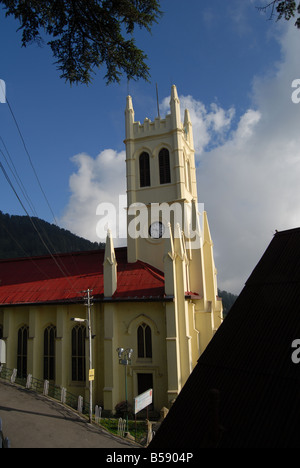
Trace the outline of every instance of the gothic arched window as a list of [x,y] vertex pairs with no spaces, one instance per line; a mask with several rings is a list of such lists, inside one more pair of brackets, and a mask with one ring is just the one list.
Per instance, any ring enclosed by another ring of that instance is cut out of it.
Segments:
[[138,327],[137,331],[138,353],[138,358],[152,358],[152,336],[151,329],[148,324],[143,323]]
[[56,330],[56,326],[50,325],[45,329],[44,334],[44,380],[55,380],[55,346]]
[[17,374],[19,378],[26,378],[27,376],[27,362],[28,342],[29,328],[27,325],[23,325],[18,331],[17,355]]
[[86,377],[85,362],[86,364],[85,353],[85,347],[86,327],[83,325],[75,325],[72,330],[72,381],[85,381]]
[[140,180],[140,187],[143,187],[150,186],[150,167],[149,154],[146,152],[144,152],[140,155],[139,160]]
[[170,162],[169,151],[165,148],[163,148],[159,153],[159,166],[160,184],[164,184],[172,182],[171,181],[170,166]]

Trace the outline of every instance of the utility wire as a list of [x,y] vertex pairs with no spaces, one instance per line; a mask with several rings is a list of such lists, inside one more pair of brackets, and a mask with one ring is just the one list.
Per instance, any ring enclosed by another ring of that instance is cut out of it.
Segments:
[[47,274],[46,272],[42,270],[39,266],[33,259],[25,250],[23,247],[17,240],[9,231],[5,225],[5,224],[1,222],[1,225],[8,235],[16,244],[23,252],[26,258],[28,258],[31,262],[42,274],[44,276],[48,279],[51,279]]
[[[52,213],[53,219],[58,228],[58,224],[54,213],[49,202],[44,190],[43,189],[36,170],[34,166],[33,162],[28,150],[23,136],[21,130],[11,106],[9,101],[5,95],[8,106],[14,121],[25,150],[27,156],[41,191],[51,213]],[[67,276],[60,267],[42,238],[31,217],[30,216],[13,186],[2,164],[1,165],[1,169],[14,192],[30,220],[39,236],[42,242],[45,246],[59,268],[63,273],[66,278]],[[32,203],[21,180],[18,175],[14,164],[4,143],[2,137],[1,139],[3,144],[15,170],[15,175],[11,168],[10,169],[14,175],[14,177],[19,179],[20,183],[17,182],[24,196],[31,207],[32,211],[36,213]],[[55,250],[45,231],[44,230],[44,236],[45,234],[48,240],[52,247],[55,252]],[[9,167],[6,157],[3,155]],[[2,155],[4,153],[1,151]],[[37,219],[39,217],[36,215]],[[74,259],[72,260],[76,263]],[[22,190],[21,185],[23,188]]]
[[[34,166],[33,162],[28,150],[23,136],[21,130],[14,113],[9,101],[6,96],[6,103],[7,103],[12,116],[24,147],[27,156],[41,191],[52,214],[55,225],[58,227],[58,223],[56,219],[55,215],[48,200],[44,190],[43,189],[36,170]],[[36,211],[18,174],[14,164],[5,144],[2,137],[0,137],[1,140],[13,167],[14,171],[10,167],[6,158],[2,151],[1,152],[5,159],[7,164],[14,176],[18,184],[32,211],[38,219],[37,211]],[[40,226],[44,233],[45,238],[46,237],[54,252],[57,253],[45,230]],[[70,274],[66,269],[67,273]],[[17,178],[19,181],[18,183]]]
[[[7,165],[14,177],[18,185],[31,209],[33,213],[36,217],[37,218],[36,222],[43,233],[48,243],[52,249],[54,253],[58,253],[55,248],[48,236],[47,232],[46,231],[41,224],[36,211],[32,202],[19,176],[16,168],[5,144],[2,137],[0,135],[0,138],[8,156],[13,167],[13,170],[11,167],[5,155],[1,149],[0,148],[0,152],[3,156],[5,160]],[[71,276],[70,272],[67,270],[65,266],[64,267],[67,273]],[[10,185],[12,186],[12,182]]]
[[[5,161],[21,191],[23,195],[31,209],[34,214],[36,214],[36,211],[30,198],[19,176],[16,168],[11,157],[5,144],[2,137],[0,135],[0,139],[4,147],[8,157],[10,161],[10,164],[4,152],[0,149],[0,152],[5,160]],[[12,168],[10,165],[11,162]]]
[[37,181],[44,198],[51,212],[56,225],[57,225],[57,221],[53,211],[46,195],[44,190],[43,189],[37,173],[28,150],[24,139],[18,123],[16,118],[9,101],[6,96],[6,102],[8,105],[10,111],[15,123],[17,129],[24,147],[25,151]]
[[77,294],[80,294],[80,292],[75,290],[73,287],[69,278],[63,270],[55,258],[45,242],[35,224],[32,218],[29,214],[18,194],[15,189],[1,161],[0,162],[0,168],[2,171],[6,179],[16,196],[23,209],[29,218],[33,227],[37,233],[40,239],[44,246],[47,250],[57,266],[63,275],[67,280],[71,286],[71,290]]

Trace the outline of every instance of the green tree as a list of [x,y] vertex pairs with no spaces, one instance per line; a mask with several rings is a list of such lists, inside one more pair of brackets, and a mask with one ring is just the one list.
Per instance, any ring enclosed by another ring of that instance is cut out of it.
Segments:
[[149,68],[145,62],[147,55],[136,46],[133,34],[136,27],[144,28],[150,32],[153,23],[157,22],[161,15],[159,0],[27,0],[0,0],[6,11],[6,16],[13,15],[21,24],[18,30],[22,30],[22,46],[26,47],[30,43],[35,42],[40,44],[45,42],[46,36],[58,68],[61,72],[60,76],[70,83],[83,83],[88,84],[91,80],[91,74],[104,65],[107,71],[105,76],[107,84],[120,81],[120,77],[125,73],[128,79],[149,79]]
[[[295,16],[296,12],[300,15],[300,3],[299,1],[298,6],[294,0],[274,0],[269,3],[263,7],[258,7],[258,10],[263,11],[270,11],[270,18],[271,20],[274,16],[277,17],[277,20],[281,20],[283,18],[288,21]],[[296,20],[295,24],[300,30],[300,16]]]
[[[47,222],[38,218],[31,218],[31,221],[28,216],[23,216],[4,214],[0,211],[0,259],[22,257],[30,257],[38,255],[49,255],[49,250],[52,254],[59,253],[85,251],[103,249],[105,244],[95,242],[91,242],[53,224]],[[32,226],[32,220],[40,234],[40,237]],[[41,236],[44,242],[41,241]]]

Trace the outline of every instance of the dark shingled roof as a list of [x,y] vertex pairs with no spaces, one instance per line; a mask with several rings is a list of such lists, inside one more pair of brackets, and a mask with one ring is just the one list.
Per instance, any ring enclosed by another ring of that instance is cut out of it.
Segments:
[[232,448],[300,448],[300,364],[293,364],[291,357],[293,352],[292,343],[295,339],[300,339],[300,228],[277,233],[246,283],[244,288],[229,313],[206,349],[199,359],[197,364],[149,447],[154,450],[159,448],[170,449],[209,447]]

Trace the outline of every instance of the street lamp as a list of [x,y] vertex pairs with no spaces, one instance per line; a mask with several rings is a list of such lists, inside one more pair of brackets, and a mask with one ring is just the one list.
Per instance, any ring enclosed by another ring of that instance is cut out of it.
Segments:
[[125,367],[125,389],[126,409],[126,433],[128,433],[128,406],[127,385],[127,366],[132,364],[131,363],[131,357],[133,352],[133,348],[129,348],[125,349],[121,347],[120,347],[115,351],[117,351],[119,359],[119,364],[124,365]]
[[94,377],[93,373],[92,372],[93,369],[92,364],[92,344],[91,323],[91,304],[90,300],[91,300],[90,294],[91,290],[88,289],[86,292],[87,292],[87,299],[88,317],[87,319],[77,318],[71,318],[71,322],[72,321],[79,323],[87,322],[88,329],[89,347],[89,422],[92,423],[92,411],[93,407],[92,400],[92,384]]

